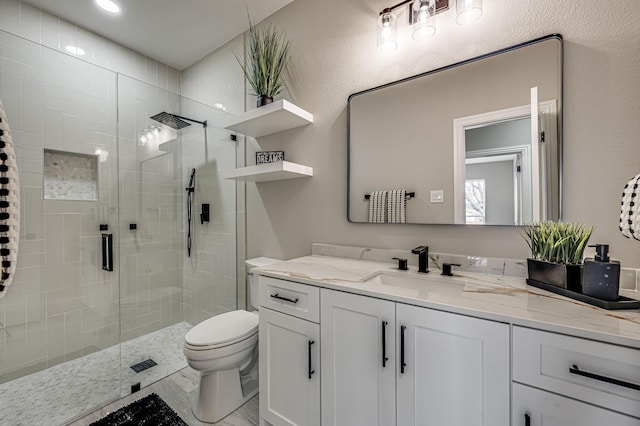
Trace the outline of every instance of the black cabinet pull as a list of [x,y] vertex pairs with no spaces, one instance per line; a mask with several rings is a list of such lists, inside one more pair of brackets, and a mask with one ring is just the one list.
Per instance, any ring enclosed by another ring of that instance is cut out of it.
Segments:
[[316,342],[313,340],[309,340],[308,343],[308,379],[311,379],[313,374],[316,372],[312,368],[312,353],[311,355],[312,349],[311,351],[312,345]]
[[386,327],[389,323],[386,321],[382,321],[382,366],[385,367],[388,360],[388,358],[386,355]]
[[640,385],[605,376],[580,370],[578,366],[574,364],[570,369],[569,368],[570,373],[593,379],[612,384],[636,390],[640,390]]
[[296,304],[299,300],[298,298],[294,299],[292,299],[280,296],[279,295],[278,293],[271,295],[270,297],[280,300]]
[[406,365],[405,360],[405,334],[406,326],[401,326],[401,358],[400,362],[401,370],[401,374],[404,374]]
[[524,414],[525,426],[531,426],[531,417],[529,413],[526,413]]
[[113,234],[102,234],[102,269],[106,271],[113,271]]

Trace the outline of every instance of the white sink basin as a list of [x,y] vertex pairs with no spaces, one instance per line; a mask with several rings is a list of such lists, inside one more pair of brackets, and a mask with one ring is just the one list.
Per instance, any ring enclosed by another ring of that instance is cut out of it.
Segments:
[[427,273],[420,273],[412,271],[378,271],[363,281],[371,285],[401,287],[411,289],[416,289],[434,291],[453,291],[458,292],[466,285],[467,281],[465,278],[452,276],[441,276],[438,272],[434,271]]
[[436,269],[426,274],[414,271],[383,270],[373,273],[362,281],[376,291],[385,293],[400,294],[413,297],[427,297],[437,301],[441,295],[447,300],[450,296],[461,297],[484,297],[488,294],[493,295],[510,295],[527,290],[513,287],[498,281],[494,278],[456,275],[452,276],[442,276]]

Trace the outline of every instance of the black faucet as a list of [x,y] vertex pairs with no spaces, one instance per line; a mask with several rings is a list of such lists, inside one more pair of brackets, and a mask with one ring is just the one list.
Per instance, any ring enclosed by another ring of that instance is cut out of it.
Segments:
[[418,272],[424,273],[428,273],[428,246],[421,246],[414,248],[411,252],[418,255],[419,261]]
[[399,261],[398,262],[398,270],[408,270],[408,262],[406,258],[402,258],[394,257],[391,259]]
[[443,263],[442,266],[442,271],[441,275],[448,276],[453,276],[452,269],[453,266],[457,266],[459,267],[462,265],[458,264]]

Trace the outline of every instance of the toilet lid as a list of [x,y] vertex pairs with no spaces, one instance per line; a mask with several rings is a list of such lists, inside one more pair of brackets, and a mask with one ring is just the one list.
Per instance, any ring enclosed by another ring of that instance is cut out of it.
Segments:
[[218,315],[208,319],[198,324],[188,331],[185,337],[185,342],[190,345],[195,346],[209,346],[227,344],[241,340],[257,332],[258,326],[258,315],[242,310],[237,310]]

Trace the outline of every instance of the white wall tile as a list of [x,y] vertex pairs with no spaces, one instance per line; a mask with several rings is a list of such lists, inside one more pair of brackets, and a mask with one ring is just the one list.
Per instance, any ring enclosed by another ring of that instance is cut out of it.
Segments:
[[[36,25],[34,21],[33,10],[30,10],[30,6],[23,8],[21,2],[14,0],[3,0],[0,4],[0,28],[24,38],[30,39],[39,42],[40,38],[40,32],[39,21]],[[25,10],[25,14],[23,18],[21,9]]]
[[31,34],[25,38],[33,39],[39,42],[41,41],[41,10],[24,2],[20,2],[20,21],[23,26],[29,29],[25,29],[25,34]]
[[179,93],[181,72],[164,64],[160,64],[154,60],[101,37],[86,29],[80,27],[18,0],[1,0],[0,5],[0,29],[36,43],[58,50],[66,55],[73,56],[64,49],[68,46],[76,46],[85,50],[85,55],[77,55],[83,60],[141,80],[170,90]]
[[21,190],[21,238],[29,240],[40,240],[45,238],[44,226],[44,202],[42,198],[42,192],[41,188],[26,187]]
[[0,17],[3,19],[8,19],[16,22],[20,22],[20,1],[16,0],[6,0],[1,2],[0,3]]
[[60,46],[59,44],[60,38],[60,22],[59,18],[55,16],[48,13],[43,12],[41,15],[41,43],[45,46],[54,49],[58,50]]
[[[2,93],[2,101],[5,106],[5,110],[10,127],[13,130],[23,130],[24,124],[23,115],[24,103],[22,95],[22,80],[19,76],[3,73],[0,76],[0,93]],[[11,108],[7,108],[7,105],[11,105]],[[0,69],[4,69],[1,64]]]
[[42,87],[40,82],[26,80],[28,81],[23,81],[23,130],[26,132],[41,134],[43,129]]
[[78,47],[77,26],[60,18],[59,23],[59,50],[66,54],[70,54],[66,49],[67,46],[71,46]]

